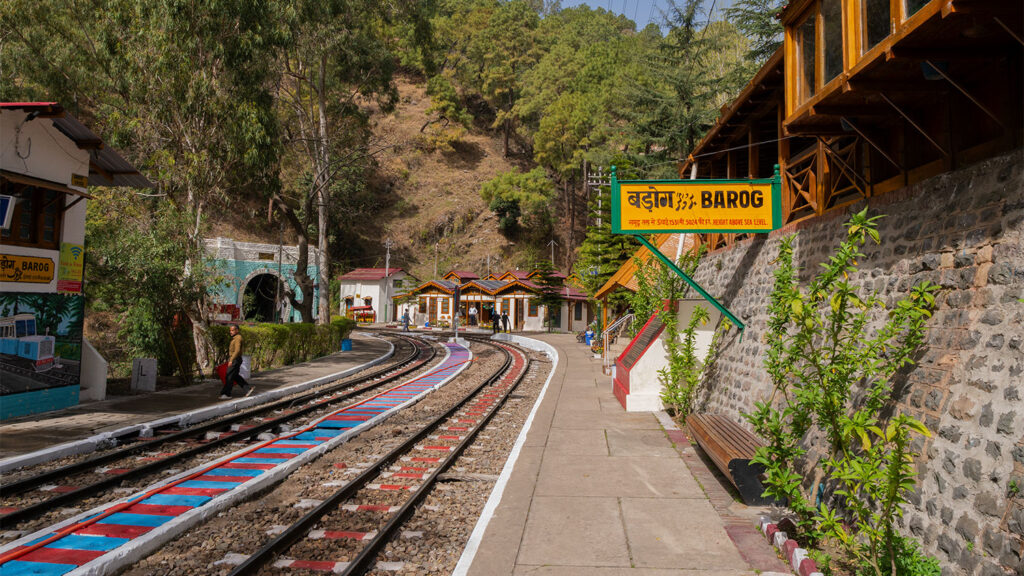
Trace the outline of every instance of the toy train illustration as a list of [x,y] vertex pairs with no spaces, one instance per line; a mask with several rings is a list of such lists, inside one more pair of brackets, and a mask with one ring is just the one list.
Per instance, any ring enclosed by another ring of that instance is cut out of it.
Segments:
[[32,362],[34,367],[37,372],[49,370],[54,364],[55,337],[50,335],[36,335],[36,320],[34,314],[17,314],[10,317],[0,318],[0,354],[19,357]]

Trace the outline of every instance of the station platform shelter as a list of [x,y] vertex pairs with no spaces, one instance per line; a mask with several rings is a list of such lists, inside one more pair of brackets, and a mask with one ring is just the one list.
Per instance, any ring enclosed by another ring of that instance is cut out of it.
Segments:
[[[511,270],[499,275],[492,274],[483,279],[471,273],[455,271],[445,274],[443,279],[427,281],[407,293],[399,295],[398,299],[405,302],[399,306],[398,318],[407,311],[413,325],[450,327],[458,311],[461,325],[465,325],[472,307],[477,309],[477,324],[487,328],[495,316],[508,315],[511,331],[539,332],[547,330],[548,310],[538,301],[545,288],[537,282],[540,271]],[[552,330],[564,332],[582,332],[595,320],[593,308],[586,295],[580,288],[569,283],[564,275],[555,272],[554,277],[563,283],[555,289],[562,303],[552,314]],[[459,295],[457,308],[455,300],[456,291]]]

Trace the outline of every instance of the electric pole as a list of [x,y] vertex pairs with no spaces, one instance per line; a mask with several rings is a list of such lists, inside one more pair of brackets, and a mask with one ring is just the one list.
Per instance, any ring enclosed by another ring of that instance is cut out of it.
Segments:
[[434,272],[433,276],[436,280],[438,276],[437,266],[438,250],[439,242],[435,242],[435,249],[434,268]]
[[555,265],[555,247],[559,245],[556,240],[552,239],[548,244],[551,248],[551,264],[554,269]]
[[283,237],[284,223],[282,219],[280,223],[279,243],[278,266],[278,276],[276,285],[275,306],[275,317],[277,322],[283,322],[283,309],[281,297],[282,280],[283,278],[282,272],[283,250]]
[[384,323],[386,324],[389,320],[389,313],[391,306],[389,297],[390,293],[390,286],[391,282],[390,277],[390,249],[392,248],[393,244],[390,238],[387,238],[384,245],[386,249],[385,272],[384,301],[382,306],[384,314]]

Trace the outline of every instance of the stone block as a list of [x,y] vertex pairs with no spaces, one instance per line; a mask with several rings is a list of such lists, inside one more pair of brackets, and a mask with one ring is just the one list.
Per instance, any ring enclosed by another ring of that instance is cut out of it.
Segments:
[[787,561],[791,561],[795,552],[799,548],[799,544],[793,539],[787,539],[783,544],[781,548],[781,552],[782,552]]
[[979,420],[979,425],[985,428],[989,427],[992,423],[994,419],[994,413],[991,403],[987,403],[982,407],[981,414]]
[[940,260],[940,267],[946,269],[953,268],[955,259],[953,253],[949,252],[941,253]]
[[804,558],[801,562],[798,569],[798,573],[802,576],[810,576],[813,574],[818,573],[818,568],[814,560],[809,558]]
[[808,558],[806,550],[798,547],[794,549],[790,557],[790,565],[794,571],[798,571],[801,563]]
[[992,262],[993,249],[991,244],[987,244],[980,247],[976,253],[975,257],[978,264],[988,263]]
[[989,275],[988,280],[990,284],[1003,285],[1011,283],[1014,274],[1013,267],[1006,263],[996,263],[989,270]]
[[952,402],[949,409],[950,414],[953,418],[964,421],[971,420],[977,412],[976,409],[976,403],[971,399],[965,396],[961,396]]
[[968,542],[974,542],[979,533],[979,526],[976,520],[968,516],[964,515],[958,521],[955,529],[957,534],[958,534]]
[[997,496],[987,492],[980,492],[975,498],[974,505],[975,509],[984,514],[997,518],[1002,516],[1002,508],[1000,500]]
[[982,466],[980,461],[974,458],[965,458],[963,466],[963,472],[965,477],[975,481],[980,481],[982,474]]
[[989,275],[993,264],[988,261],[977,266],[972,282],[973,286],[978,288],[987,286],[989,282]]
[[997,432],[1008,436],[1014,434],[1014,428],[1013,423],[1015,415],[1013,412],[1007,412],[1000,416],[997,425]]

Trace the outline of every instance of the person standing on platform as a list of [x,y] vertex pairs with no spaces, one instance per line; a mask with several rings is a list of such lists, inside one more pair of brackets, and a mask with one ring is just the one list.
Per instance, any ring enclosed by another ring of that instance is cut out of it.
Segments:
[[403,332],[409,332],[410,319],[409,315],[408,310],[405,310],[402,319],[403,328]]
[[228,329],[231,336],[229,348],[229,359],[230,365],[227,372],[223,389],[222,388],[220,399],[224,400],[231,398],[231,394],[232,386],[237,382],[242,389],[248,388],[244,396],[250,396],[254,391],[254,387],[241,377],[240,372],[244,347],[243,339],[237,326],[233,325]]
[[471,305],[468,311],[469,319],[469,326],[477,326],[477,317],[478,311],[475,305]]
[[501,315],[501,321],[505,332],[510,333],[510,323],[507,311],[506,313],[504,310]]
[[500,325],[500,317],[496,314],[492,314],[492,333],[495,334],[501,330]]

